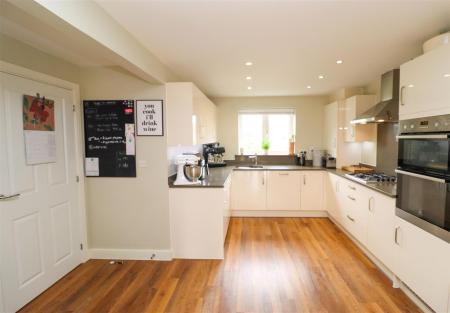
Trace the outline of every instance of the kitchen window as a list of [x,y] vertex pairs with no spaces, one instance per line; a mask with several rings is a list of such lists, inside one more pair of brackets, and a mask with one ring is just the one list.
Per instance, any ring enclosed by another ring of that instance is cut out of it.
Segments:
[[291,109],[275,109],[271,110],[247,110],[238,112],[238,122],[239,136],[238,141],[239,147],[239,151],[247,155],[252,154],[265,154],[266,152],[263,147],[263,143],[267,144],[269,148],[267,153],[271,155],[285,155],[289,153],[289,140],[295,133],[295,110]]

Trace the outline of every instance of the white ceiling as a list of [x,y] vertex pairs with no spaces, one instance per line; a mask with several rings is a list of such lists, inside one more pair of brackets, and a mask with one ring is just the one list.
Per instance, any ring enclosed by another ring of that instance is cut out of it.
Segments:
[[[420,54],[423,41],[450,28],[450,1],[256,1],[144,1],[96,0],[101,6],[165,64],[186,81],[193,81],[210,96],[240,96],[325,94],[343,87],[363,85],[375,79],[384,72]],[[251,68],[243,65],[248,60],[255,64]],[[245,80],[246,75],[252,76],[251,84]],[[325,79],[319,81],[318,74],[325,74]],[[341,65],[336,64],[337,58],[345,62]],[[246,88],[250,85],[254,88],[250,91]]]

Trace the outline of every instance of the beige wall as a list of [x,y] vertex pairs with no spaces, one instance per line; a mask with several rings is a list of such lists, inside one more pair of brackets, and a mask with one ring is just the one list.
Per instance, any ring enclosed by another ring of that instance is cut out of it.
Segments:
[[79,82],[80,68],[68,62],[45,53],[32,47],[0,33],[0,59],[6,62],[14,64],[42,73],[65,80],[77,83]]
[[235,154],[238,154],[238,114],[239,110],[252,109],[287,108],[294,108],[296,111],[296,151],[303,149],[309,150],[310,147],[318,148],[322,148],[323,130],[323,107],[328,101],[328,96],[288,96],[286,97],[245,97],[213,98],[212,100],[217,106],[218,141],[226,148],[225,159],[233,159]]
[[[165,137],[137,137],[136,143],[137,161],[137,178],[87,178],[86,183],[88,210],[88,235],[90,248],[115,249],[170,249],[169,215],[168,202],[167,167],[167,146]],[[164,99],[165,90],[163,85],[151,85],[116,68],[91,68],[82,70],[81,77],[81,89],[82,99]],[[143,162],[147,163],[146,167],[138,166]]]
[[[137,162],[146,161],[149,167],[137,168],[137,178],[90,178],[86,180],[88,238],[89,248],[122,249],[170,249],[170,242],[167,177],[167,149],[165,137],[138,137],[136,142]],[[79,84],[82,98],[91,99],[122,99],[126,98],[157,99],[164,99],[165,94],[164,85],[151,85],[117,68],[82,68],[60,59],[47,54],[4,35],[0,35],[0,60],[14,64],[69,81]]]

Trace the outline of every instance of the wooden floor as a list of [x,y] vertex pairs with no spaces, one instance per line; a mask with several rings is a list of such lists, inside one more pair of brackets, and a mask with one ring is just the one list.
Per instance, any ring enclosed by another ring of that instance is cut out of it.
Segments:
[[199,260],[176,260],[169,262],[145,261],[126,261],[123,265],[110,263],[104,260],[91,260],[77,268],[25,307],[19,312],[96,312],[150,312],[192,313],[197,312],[252,312],[256,313],[275,312],[312,312],[316,313],[361,312],[421,312],[399,289],[393,289],[390,282],[360,250],[327,218],[233,218],[230,224],[226,246],[226,257],[224,261]]

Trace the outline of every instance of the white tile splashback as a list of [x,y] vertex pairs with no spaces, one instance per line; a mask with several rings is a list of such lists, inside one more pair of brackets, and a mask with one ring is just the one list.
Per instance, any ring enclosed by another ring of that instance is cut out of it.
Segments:
[[176,158],[177,155],[185,153],[201,153],[202,151],[202,145],[188,146],[179,145],[175,146],[168,146],[167,156],[168,160],[168,176],[170,176],[177,173],[177,165],[175,164]]

